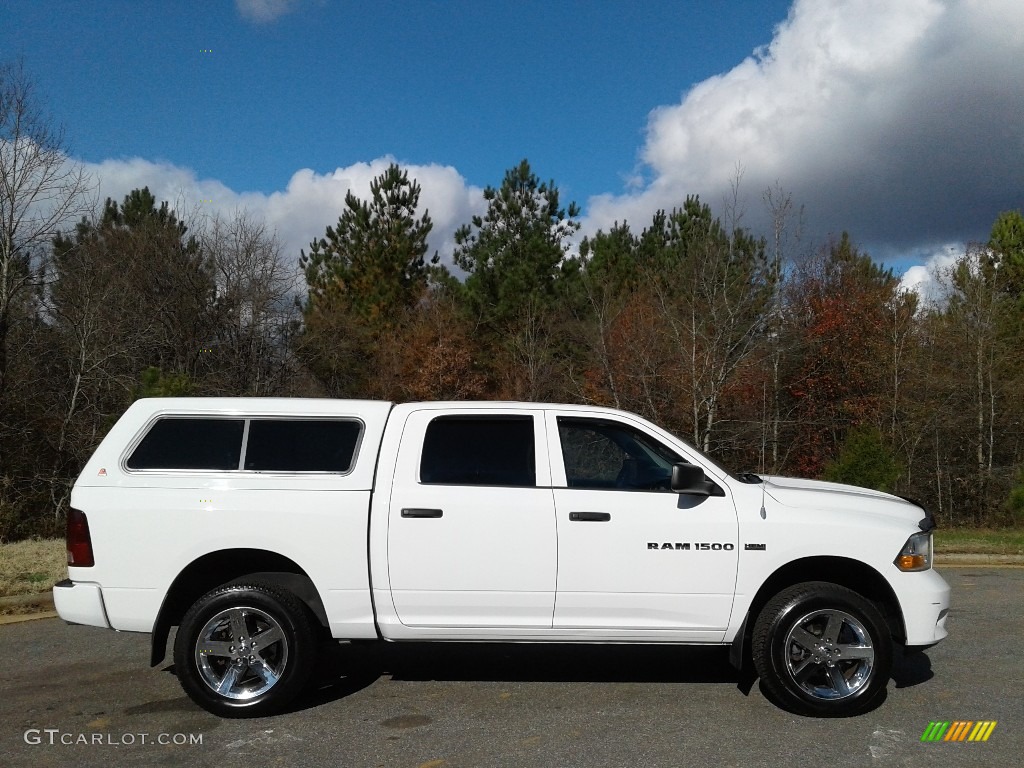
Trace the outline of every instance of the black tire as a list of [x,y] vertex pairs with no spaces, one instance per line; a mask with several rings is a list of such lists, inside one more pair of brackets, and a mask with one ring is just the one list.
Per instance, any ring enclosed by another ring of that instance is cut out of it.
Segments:
[[238,583],[217,588],[204,596],[191,607],[183,618],[175,639],[174,654],[175,671],[184,690],[193,701],[211,713],[224,717],[259,717],[276,712],[293,700],[302,689],[312,670],[317,650],[316,634],[307,607],[289,591],[270,584],[256,583]]
[[752,635],[752,657],[766,693],[786,709],[801,714],[821,717],[857,715],[875,706],[885,694],[892,666],[893,648],[890,630],[883,617],[871,602],[849,589],[828,582],[806,582],[785,589],[767,603],[757,617]]

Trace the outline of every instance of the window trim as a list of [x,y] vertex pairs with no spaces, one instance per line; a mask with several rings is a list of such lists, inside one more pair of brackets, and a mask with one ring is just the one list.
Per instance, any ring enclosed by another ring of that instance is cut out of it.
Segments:
[[239,456],[239,464],[236,470],[239,471],[244,471],[245,464],[248,451],[248,442],[250,430],[250,424],[251,420],[247,418],[244,422],[241,448]]
[[235,471],[228,469],[150,468],[133,468],[128,466],[128,461],[159,421],[167,419],[188,419],[195,420],[200,419],[230,421],[241,421],[243,428],[243,438],[245,433],[245,417],[237,414],[169,413],[163,413],[152,416],[138,432],[123,452],[119,464],[121,471],[128,474],[200,474],[211,475],[222,474]]
[[[554,439],[557,446],[561,475],[564,485],[555,486],[560,490],[588,492],[649,493],[665,494],[665,489],[602,487],[583,487],[570,485],[566,464],[565,453],[561,438],[560,423],[563,419],[572,422],[590,422],[599,426],[618,427],[636,432],[670,451],[682,461],[689,463],[693,463],[671,443],[630,421],[611,418],[605,415],[592,415],[554,411],[552,414],[554,422]],[[697,465],[706,470],[703,465]]]
[[[152,415],[129,443],[122,453],[119,463],[120,471],[130,475],[150,475],[155,474],[180,476],[197,474],[207,476],[229,474],[236,477],[269,476],[304,476],[345,477],[355,472],[366,431],[366,422],[360,417],[348,415],[343,416],[290,414],[263,414],[163,412]],[[272,421],[343,421],[356,423],[359,428],[354,445],[351,462],[347,471],[315,470],[248,470],[244,468],[248,445],[250,423],[257,420]],[[140,468],[130,468],[127,462],[144,439],[159,421],[165,419],[195,419],[243,421],[242,440],[238,466],[232,469]]]
[[[260,414],[246,417],[245,437],[239,468],[235,471],[242,475],[330,476],[335,477],[343,477],[352,474],[358,461],[362,444],[366,431],[366,424],[362,419],[354,416],[313,416],[291,415],[286,417]],[[349,467],[346,471],[320,470],[250,470],[244,468],[248,446],[249,426],[252,421],[272,421],[342,421],[356,423],[359,428],[353,447],[352,457]]]
[[[540,485],[538,481],[540,473],[540,458],[538,448],[544,448],[543,442],[538,446],[538,440],[544,440],[544,433],[540,430],[544,428],[543,419],[538,419],[534,412],[492,412],[484,411],[472,413],[440,413],[429,418],[424,425],[417,455],[415,480],[417,485],[429,487],[474,488],[538,489],[550,487]],[[528,422],[531,428],[533,443],[533,473],[534,481],[531,485],[490,483],[443,482],[423,481],[422,476],[424,449],[429,428],[437,421],[515,421]]]

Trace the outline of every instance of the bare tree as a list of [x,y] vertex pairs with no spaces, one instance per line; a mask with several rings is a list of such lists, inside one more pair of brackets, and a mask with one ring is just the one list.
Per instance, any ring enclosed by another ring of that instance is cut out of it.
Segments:
[[[582,273],[581,284],[586,300],[585,307],[588,317],[576,319],[581,331],[582,343],[586,345],[600,372],[601,388],[609,402],[615,408],[622,407],[617,372],[611,346],[611,336],[623,312],[626,301],[621,292],[610,289],[606,281],[594,276],[589,269]],[[585,402],[595,402],[593,387],[577,385],[575,395]]]
[[996,411],[996,393],[997,363],[1000,357],[998,326],[1000,319],[1001,299],[1000,270],[985,269],[988,254],[983,247],[974,245],[969,247],[964,257],[947,270],[950,293],[947,313],[964,340],[964,347],[970,354],[964,369],[971,371],[976,437],[974,447],[978,473],[983,477],[993,469],[994,426]]
[[66,223],[91,210],[95,202],[89,198],[93,183],[82,166],[68,158],[62,129],[53,127],[36,101],[33,83],[26,73],[22,64],[0,66],[0,404],[6,389],[6,373],[8,369],[8,340],[12,325],[15,321],[14,310],[26,294],[37,288],[45,273],[44,262],[51,240]]
[[[678,367],[684,382],[682,395],[689,404],[691,415],[690,431],[695,444],[706,451],[711,450],[721,415],[723,396],[728,385],[751,359],[759,341],[771,292],[771,283],[764,255],[765,243],[737,227],[729,231],[696,197],[690,197],[683,206],[666,216],[659,212],[653,226],[645,234],[662,229],[665,233],[667,262],[647,264],[649,277]],[[728,217],[731,222],[740,221],[737,213]]]
[[94,200],[90,199],[91,180],[81,165],[69,160],[62,130],[53,125],[38,103],[31,79],[20,62],[0,65],[0,538],[14,531],[26,534],[43,503],[45,485],[34,482],[34,474],[49,463],[39,443],[39,426],[46,418],[46,369],[52,359],[37,343],[47,332],[41,305],[53,238],[66,223],[91,210]]
[[216,287],[216,336],[207,347],[211,362],[209,368],[219,375],[221,388],[229,394],[265,395],[279,393],[291,367],[290,338],[298,330],[299,315],[295,300],[302,285],[298,268],[283,257],[279,242],[263,221],[241,209],[228,216],[216,215],[208,221],[201,238],[202,246],[213,267]]
[[505,335],[509,366],[502,374],[503,383],[502,388],[512,398],[531,401],[540,401],[557,397],[558,388],[556,372],[557,358],[552,322],[552,311],[542,305],[536,296],[529,296],[522,304],[518,317],[508,325]]
[[772,293],[765,331],[767,335],[768,350],[771,375],[771,392],[765,396],[765,412],[762,422],[762,440],[760,470],[778,472],[780,465],[780,428],[782,419],[781,402],[781,368],[783,355],[784,293],[785,266],[792,257],[790,246],[801,242],[803,217],[803,206],[795,213],[791,192],[785,191],[778,182],[763,192],[762,200],[771,217],[770,250],[770,270],[772,285]]
[[[54,517],[59,519],[66,509],[73,479],[102,435],[103,430],[129,402],[133,391],[138,385],[139,363],[151,349],[152,329],[139,321],[146,313],[125,311],[135,296],[134,285],[122,267],[114,261],[96,236],[75,238],[58,236],[54,242],[52,277],[42,304],[50,328],[43,346],[53,358],[50,372],[52,381],[48,404],[50,427],[42,437],[51,445],[52,470],[46,481]],[[96,233],[99,223],[82,221],[77,228],[80,233]]]

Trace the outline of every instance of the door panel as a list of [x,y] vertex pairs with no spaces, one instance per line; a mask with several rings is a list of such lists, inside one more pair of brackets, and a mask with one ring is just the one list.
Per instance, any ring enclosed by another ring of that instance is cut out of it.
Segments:
[[[421,477],[420,449],[425,440],[437,450],[444,440],[427,434],[430,421],[441,413],[426,409],[412,413],[405,426],[389,508],[388,567],[392,597],[399,620],[407,626],[458,627],[550,627],[552,622],[557,555],[553,497],[550,487],[544,421],[539,412],[515,410],[511,414],[529,417],[534,428],[532,466],[533,475],[527,479],[523,465],[502,456],[499,467],[486,467],[486,460],[473,458],[488,453],[492,446],[448,446],[454,469],[429,462]],[[496,480],[504,482],[532,482],[533,486],[461,485],[453,481],[490,482]],[[503,415],[490,409],[478,415],[483,419]]]
[[[696,632],[694,638],[716,639],[727,628],[732,606],[737,560],[737,522],[733,502],[730,496],[714,497],[684,496],[665,490],[642,490],[668,485],[662,474],[670,471],[674,450],[647,433],[629,436],[640,425],[621,423],[625,435],[618,435],[616,424],[602,418],[591,431],[579,414],[564,414],[560,430],[557,414],[548,415],[549,446],[552,458],[554,490],[558,537],[558,571],[554,628],[667,629]],[[605,444],[612,434],[621,444]]]

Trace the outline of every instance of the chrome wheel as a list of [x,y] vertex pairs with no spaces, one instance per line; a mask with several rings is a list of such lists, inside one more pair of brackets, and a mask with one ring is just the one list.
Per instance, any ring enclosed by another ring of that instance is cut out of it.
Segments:
[[202,680],[214,693],[232,700],[245,701],[265,694],[279,681],[288,664],[289,649],[286,636],[279,622],[268,613],[255,607],[232,607],[216,614],[207,621],[200,631],[195,646],[195,661]]
[[815,698],[828,700],[841,699],[854,695],[870,681],[875,655],[870,635],[862,622],[845,611],[825,609],[809,613],[798,619],[785,638],[787,672],[801,689]]
[[857,715],[869,710],[884,700],[893,658],[891,631],[884,617],[873,602],[848,588],[828,582],[801,582],[782,590],[765,604],[758,614],[751,635],[752,660],[761,679],[762,689],[768,697],[790,711],[813,716],[836,717]]
[[191,699],[209,712],[226,717],[258,717],[280,711],[301,692],[314,666],[317,649],[315,618],[309,608],[292,592],[276,584],[244,578],[216,588],[199,598],[183,616],[174,642],[174,667],[182,687]]

